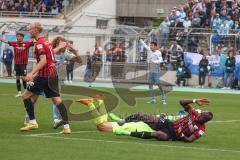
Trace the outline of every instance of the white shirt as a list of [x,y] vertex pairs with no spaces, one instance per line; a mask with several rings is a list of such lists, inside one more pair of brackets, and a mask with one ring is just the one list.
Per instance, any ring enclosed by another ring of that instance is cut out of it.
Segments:
[[[162,55],[160,51],[158,50],[152,51],[149,46],[148,47],[142,39],[141,38],[140,42],[143,46],[143,47],[147,49],[148,53],[148,57],[149,69],[150,72],[160,72],[160,63],[164,62],[163,61]],[[153,62],[153,64],[151,63],[149,62]]]
[[188,33],[189,27],[191,27],[191,21],[190,20],[186,21],[186,19],[183,23],[184,29],[185,34],[187,31]]

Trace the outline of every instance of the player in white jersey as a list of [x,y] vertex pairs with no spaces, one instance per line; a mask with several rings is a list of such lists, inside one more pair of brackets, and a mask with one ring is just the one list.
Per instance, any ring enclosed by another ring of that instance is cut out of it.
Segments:
[[162,55],[160,51],[158,50],[157,43],[155,42],[151,42],[149,47],[146,45],[143,40],[140,40],[140,42],[143,46],[148,52],[148,78],[149,88],[151,99],[151,100],[149,103],[155,104],[156,102],[156,97],[155,92],[153,88],[154,85],[157,85],[159,88],[161,96],[162,103],[165,105],[166,103],[166,99],[164,91],[162,88],[161,83],[161,70],[160,65],[163,61]]

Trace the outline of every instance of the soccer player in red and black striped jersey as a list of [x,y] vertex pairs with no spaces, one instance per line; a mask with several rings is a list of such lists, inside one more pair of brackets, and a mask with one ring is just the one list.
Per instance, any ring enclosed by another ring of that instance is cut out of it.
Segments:
[[24,89],[26,89],[26,81],[24,80],[26,75],[26,70],[28,62],[28,60],[29,48],[34,45],[32,41],[23,41],[24,39],[24,34],[20,33],[16,33],[17,41],[8,41],[2,38],[0,38],[0,41],[7,43],[14,48],[14,61],[15,67],[14,65],[16,76],[16,82],[18,93],[16,96],[16,97],[20,97],[21,95],[21,84],[20,80],[22,79],[22,81]]
[[180,103],[188,114],[184,117],[172,122],[169,121],[164,119],[154,117],[150,117],[151,121],[149,123],[149,119],[141,118],[143,122],[144,122],[150,126],[150,127],[156,131],[152,132],[134,132],[128,133],[126,132],[122,134],[145,139],[149,139],[154,138],[161,141],[166,141],[171,140],[176,141],[192,142],[200,138],[204,133],[206,128],[205,129],[205,124],[213,118],[213,114],[210,112],[201,112],[198,110],[196,110],[190,106],[190,104],[195,103],[201,106],[209,104],[209,101],[206,99],[196,99],[194,100],[181,100]]
[[29,85],[22,96],[24,104],[30,120],[28,124],[24,127],[19,130],[23,131],[27,131],[39,128],[35,118],[34,111],[34,104],[37,100],[39,93],[45,92],[46,98],[51,98],[53,102],[59,110],[61,116],[63,121],[64,127],[63,131],[61,133],[65,134],[69,134],[71,131],[69,125],[67,110],[60,97],[59,90],[58,79],[58,75],[55,63],[56,63],[54,51],[52,44],[47,37],[41,36],[43,29],[41,24],[37,22],[30,24],[29,29],[30,36],[36,40],[35,47],[35,56],[37,60],[37,64],[33,68],[31,72],[27,74],[26,79],[29,83]]

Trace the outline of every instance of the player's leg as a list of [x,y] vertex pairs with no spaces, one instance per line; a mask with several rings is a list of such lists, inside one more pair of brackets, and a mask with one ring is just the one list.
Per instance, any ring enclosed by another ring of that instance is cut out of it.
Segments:
[[[139,128],[141,132],[141,127],[143,128],[142,126],[136,125],[138,123],[127,123],[122,126],[120,126],[115,122],[108,122],[108,116],[107,116],[105,107],[103,99],[95,96],[91,96],[95,98],[80,99],[75,102],[77,102],[81,103],[89,107],[90,108],[92,117],[96,117],[94,120],[95,125],[96,125],[98,130],[100,131],[109,132],[113,132],[113,133],[121,135],[123,131],[124,132],[136,131],[138,127]],[[94,105],[94,100],[97,104],[97,106]],[[146,131],[150,131],[150,128],[149,130],[145,129],[143,130]]]
[[21,83],[20,79],[21,79],[20,75],[21,75],[20,65],[16,64],[15,63],[14,70],[15,68],[16,80],[16,85],[18,93],[16,96],[16,97],[20,97],[22,95],[21,90]]
[[56,96],[52,97],[53,104],[56,105],[56,106],[59,111],[60,115],[61,115],[64,126],[64,128],[62,132],[60,133],[67,134],[71,133],[70,127],[69,124],[67,109],[66,108],[60,97],[54,97]]
[[161,82],[161,73],[159,72],[157,73],[153,73],[153,77],[152,77],[154,81],[154,82],[158,87],[160,92],[160,96],[161,98],[162,104],[166,105],[166,98],[165,93],[162,87]]
[[22,98],[27,112],[30,120],[29,119],[29,124],[27,126],[20,129],[22,131],[27,131],[38,128],[38,126],[35,118],[34,109],[34,103],[35,103],[37,99],[39,94],[42,93],[48,83],[48,80],[45,78],[41,77],[37,77],[33,82],[29,82],[26,90],[25,90],[23,95]]
[[169,136],[165,133],[161,131],[156,131],[154,132],[134,132],[126,133],[127,135],[138,138],[147,139],[156,139],[160,141],[167,141],[169,140]]
[[[29,123],[30,119],[27,112],[26,112],[24,121],[24,125],[26,125],[26,127]],[[38,95],[33,95],[32,97],[31,95],[31,100],[33,103],[34,104],[35,104],[38,98]]]
[[156,97],[153,84],[149,84],[149,89],[151,100],[149,103],[155,104],[156,102]]
[[175,140],[176,138],[175,132],[172,125],[172,122],[171,122],[167,120],[166,121],[162,120],[164,121],[159,121],[157,124],[157,128],[155,132],[145,132],[147,131],[140,132],[136,131],[138,132],[132,132],[127,134],[127,135],[139,138],[147,139],[151,139],[154,138],[161,141],[166,141],[172,139],[170,140]]
[[164,91],[161,85],[158,85],[160,93],[162,104],[166,105],[167,104],[166,101],[166,96]]
[[111,120],[118,123],[118,124],[122,124],[126,123],[126,120],[121,118],[113,113],[109,113],[108,115]]
[[[105,107],[102,103],[100,107],[97,103],[97,107],[96,105],[95,107],[94,101],[97,101],[97,98],[86,98],[84,99],[80,99],[75,101],[82,104],[83,104],[89,108],[90,110],[91,115],[93,119],[94,124],[96,125],[98,130],[101,131],[107,132],[111,132],[113,131],[113,127],[115,127],[115,128],[119,126],[116,122],[108,122],[108,115],[103,113],[104,109],[99,109],[102,107],[106,108]],[[101,111],[102,113],[99,112]],[[100,102],[96,102],[98,103]]]
[[27,65],[23,64],[22,66],[21,64],[21,75],[22,83],[25,90],[27,88],[27,84],[25,80],[25,77],[27,73],[27,69],[26,71],[27,67],[26,69]]
[[25,90],[22,96],[22,97],[26,111],[28,115],[29,119],[29,123],[24,127],[19,130],[24,131],[28,131],[33,129],[37,129],[38,127],[38,125],[35,118],[34,109],[34,104],[32,100],[33,93],[28,90]]
[[59,81],[57,76],[53,76],[55,77],[50,77],[46,78],[47,81],[45,85],[46,85],[46,89],[45,87],[44,91],[46,98],[51,98],[53,103],[57,107],[62,118],[63,124],[64,124],[64,128],[62,132],[60,133],[67,134],[71,133],[71,130],[69,124],[67,109],[66,108],[60,97],[59,90]]
[[102,106],[98,105],[95,106],[94,102],[96,102],[96,99],[92,98],[86,98],[82,99],[76,100],[76,102],[83,104],[89,108],[90,110],[90,112],[94,122],[97,126],[103,123],[108,121],[108,116],[104,110],[107,110],[105,109],[101,109],[101,107],[102,107],[106,108],[105,107],[103,104]]
[[130,133],[135,132],[148,132],[150,133],[155,131],[147,124],[143,122],[131,122],[129,123],[125,123],[124,125],[120,126],[114,126],[113,124],[113,133],[115,133],[117,135],[130,135]]
[[56,106],[55,104],[52,105],[53,113],[54,127],[54,129],[56,129],[60,127],[62,124],[63,126],[63,120],[61,118],[59,110]]
[[93,98],[93,99],[96,103],[96,107],[100,114],[100,115],[104,115],[108,114],[106,109],[105,102],[104,104],[105,97],[101,95],[91,95],[93,96],[89,96]]
[[152,103],[152,104],[156,103],[156,97],[154,89],[154,85],[155,81],[154,83],[154,79],[153,75],[154,77],[153,73],[150,72],[148,78],[149,87],[149,91],[151,99],[152,100],[148,103]]

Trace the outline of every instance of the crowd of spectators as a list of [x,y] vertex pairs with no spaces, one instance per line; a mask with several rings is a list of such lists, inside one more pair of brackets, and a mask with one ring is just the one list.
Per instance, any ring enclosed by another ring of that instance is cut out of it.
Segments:
[[187,0],[187,3],[178,7],[174,7],[169,16],[168,19],[170,23],[170,26],[174,27],[175,26],[181,27],[185,27],[186,31],[189,27],[190,26],[194,28],[203,28],[210,27],[215,30],[217,30],[222,33],[227,33],[231,29],[233,29],[237,31],[239,28],[239,18],[240,12],[239,14],[240,1],[236,0]]
[[69,0],[0,0],[0,11],[12,11],[10,12],[14,15],[28,16],[49,15],[56,15],[62,12],[63,12],[64,6],[68,5],[69,4]]
[[[169,37],[174,38],[181,46],[185,45],[189,47],[189,52],[196,52],[199,45],[199,36],[196,35],[202,31],[206,33],[209,32],[215,34],[212,40],[213,45],[216,46],[222,44],[225,46],[229,45],[230,41],[230,36],[227,34],[235,33],[240,34],[240,11],[239,13],[240,5],[240,1],[236,0],[188,0],[185,4],[173,8],[169,16],[161,23],[159,28],[160,32],[159,40],[160,39],[158,44],[161,46],[167,46],[169,41]],[[209,47],[210,36],[206,35]]]

